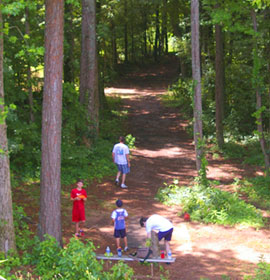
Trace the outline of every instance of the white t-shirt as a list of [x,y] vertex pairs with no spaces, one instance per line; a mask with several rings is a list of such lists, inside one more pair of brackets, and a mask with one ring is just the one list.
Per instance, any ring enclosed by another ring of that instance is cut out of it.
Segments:
[[146,224],[146,232],[149,233],[152,231],[150,230],[157,230],[155,231],[165,232],[169,230],[174,227],[173,226],[172,223],[167,219],[159,215],[155,214],[154,214],[147,219]]
[[129,154],[129,150],[128,146],[122,143],[117,143],[119,144],[115,144],[112,152],[114,153],[114,160],[116,164],[120,164],[122,165],[127,164],[127,162],[126,155]]

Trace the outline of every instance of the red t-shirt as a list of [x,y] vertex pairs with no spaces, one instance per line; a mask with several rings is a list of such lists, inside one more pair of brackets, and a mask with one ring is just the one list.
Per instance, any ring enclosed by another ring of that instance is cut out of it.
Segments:
[[[72,217],[72,221],[75,222],[85,221],[85,213],[84,200],[82,199],[78,200],[74,200],[73,202]],[[75,198],[81,195],[83,195],[86,197],[87,197],[87,193],[86,193],[85,189],[79,190],[76,188],[71,190],[71,198]]]

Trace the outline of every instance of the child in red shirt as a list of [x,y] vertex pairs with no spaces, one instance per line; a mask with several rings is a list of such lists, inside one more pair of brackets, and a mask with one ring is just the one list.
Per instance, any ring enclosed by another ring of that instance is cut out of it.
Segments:
[[79,180],[78,181],[76,185],[77,185],[77,187],[71,191],[71,199],[73,202],[72,217],[72,221],[75,222],[75,236],[79,237],[83,235],[83,230],[79,226],[85,222],[85,213],[84,200],[85,202],[87,198],[87,194],[85,190],[86,189],[81,188],[83,187],[83,181]]

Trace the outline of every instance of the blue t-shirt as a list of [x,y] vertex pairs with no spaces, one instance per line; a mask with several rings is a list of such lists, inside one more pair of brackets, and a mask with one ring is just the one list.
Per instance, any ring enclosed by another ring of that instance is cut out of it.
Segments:
[[126,229],[125,228],[125,217],[129,216],[128,215],[127,211],[124,209],[117,209],[112,212],[111,218],[114,219],[115,223],[114,224],[116,230]]

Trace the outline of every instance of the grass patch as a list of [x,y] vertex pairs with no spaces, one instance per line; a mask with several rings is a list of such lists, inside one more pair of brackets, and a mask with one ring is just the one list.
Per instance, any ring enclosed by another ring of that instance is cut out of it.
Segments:
[[211,223],[223,225],[228,225],[232,226],[237,225],[244,227],[252,227],[259,228],[265,225],[264,224],[262,214],[252,205],[247,203],[239,198],[237,193],[233,194],[218,189],[213,187],[208,187],[197,185],[191,187],[181,186],[174,184],[159,189],[156,198],[165,204],[170,205],[174,204],[183,206],[183,212],[187,212],[190,214],[191,220],[207,223]]

